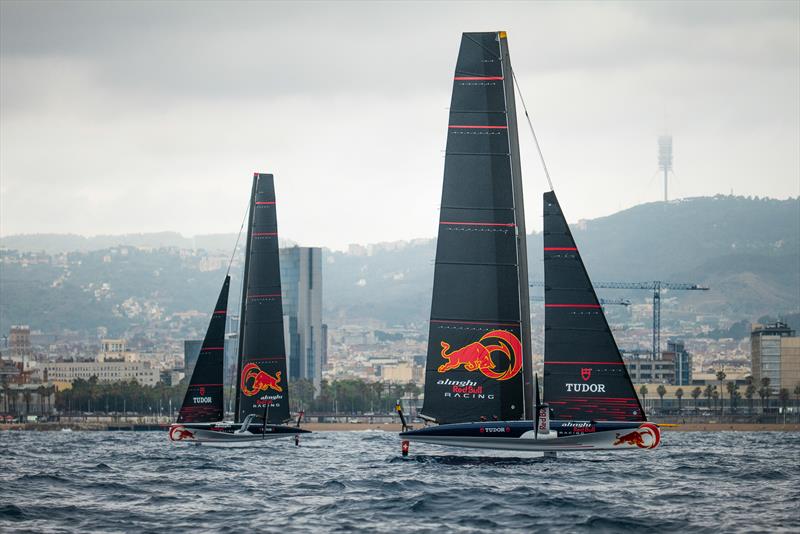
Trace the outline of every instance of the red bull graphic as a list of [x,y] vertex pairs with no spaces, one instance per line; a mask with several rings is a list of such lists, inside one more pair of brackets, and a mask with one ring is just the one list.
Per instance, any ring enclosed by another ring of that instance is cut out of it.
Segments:
[[257,364],[253,363],[248,363],[243,367],[241,378],[241,391],[247,396],[253,396],[258,394],[263,391],[267,391],[271,389],[278,392],[284,391],[279,384],[281,379],[281,372],[279,371],[273,376],[268,373],[261,370]]
[[657,425],[648,422],[640,425],[638,429],[623,435],[616,433],[616,439],[612,445],[617,446],[621,445],[648,449],[654,449],[660,444],[660,431]]
[[[448,361],[438,367],[438,372],[443,373],[463,366],[466,371],[479,371],[487,377],[498,380],[507,380],[517,375],[521,369],[522,365],[521,353],[522,349],[520,340],[512,333],[502,330],[494,330],[485,334],[479,341],[471,343],[459,349],[448,352],[451,346],[445,341],[441,342],[441,356]],[[492,358],[492,353],[497,351],[504,354],[509,360],[509,366],[505,371],[499,372],[495,370],[496,365]],[[500,342],[494,345],[483,344],[485,340],[496,339]]]
[[182,426],[176,425],[170,428],[169,437],[171,441],[192,440],[196,439],[194,433]]

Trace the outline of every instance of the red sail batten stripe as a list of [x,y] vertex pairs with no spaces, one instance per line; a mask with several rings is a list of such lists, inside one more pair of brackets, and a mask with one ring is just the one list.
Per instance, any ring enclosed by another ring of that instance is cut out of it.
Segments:
[[473,80],[503,80],[503,76],[490,76],[486,77],[472,76],[457,76],[453,79],[458,81],[467,80],[465,81]]
[[596,309],[602,307],[598,304],[545,304],[546,308],[550,307],[551,308],[589,308]]
[[226,310],[217,310],[212,313],[216,314],[225,314],[226,312]]
[[448,125],[448,129],[507,129],[507,126],[495,125]]
[[544,251],[577,251],[577,247],[546,247],[545,246]]
[[204,351],[208,351],[215,350],[213,351],[220,350],[224,350],[224,347],[203,347],[202,349],[201,347],[201,352]]
[[273,201],[258,201],[254,204],[259,205],[273,205],[277,202]]
[[510,227],[514,227],[516,223],[493,223],[471,222],[461,222],[445,221],[441,221],[439,225],[461,225],[484,226],[493,226]]
[[256,237],[261,236],[277,236],[277,232],[254,232],[253,234],[252,232],[252,236]]
[[545,361],[544,364],[570,365],[574,364],[575,365],[624,365],[623,362],[594,361],[596,362],[586,361],[577,361],[573,362],[567,361]]
[[254,295],[248,295],[247,297],[248,299],[255,298],[268,298],[272,297],[272,298],[281,296],[281,294],[258,294]]
[[498,323],[488,322],[468,321],[446,320],[435,320],[431,319],[430,322],[434,323],[457,324],[470,324],[483,325],[506,326],[519,326],[519,323]]

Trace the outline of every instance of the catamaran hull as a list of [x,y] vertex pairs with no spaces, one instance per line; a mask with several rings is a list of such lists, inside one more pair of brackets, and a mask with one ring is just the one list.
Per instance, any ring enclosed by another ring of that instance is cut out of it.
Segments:
[[551,432],[535,434],[532,421],[495,421],[490,423],[465,423],[441,425],[400,433],[401,439],[409,441],[466,448],[536,452],[563,451],[652,449],[660,445],[660,431],[657,425],[648,422],[640,423],[619,422],[587,423],[564,422],[555,425]]
[[241,425],[233,424],[215,425],[205,424],[172,424],[169,431],[169,439],[174,442],[201,444],[211,444],[228,445],[243,444],[251,442],[260,442],[282,438],[287,438],[311,433],[310,431],[294,427],[279,425],[250,425],[246,431],[241,431]]

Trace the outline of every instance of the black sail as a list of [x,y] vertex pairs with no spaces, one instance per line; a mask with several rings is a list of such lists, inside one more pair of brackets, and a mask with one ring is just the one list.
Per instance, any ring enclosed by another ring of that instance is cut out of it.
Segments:
[[241,422],[248,414],[267,415],[267,421],[272,424],[285,422],[290,418],[289,407],[279,260],[279,253],[275,193],[273,175],[255,173],[254,178],[250,206],[240,324],[240,335],[236,405],[236,421]]
[[177,419],[177,423],[222,422],[224,409],[223,394],[223,380],[225,328],[230,280],[230,276],[226,276],[221,290],[192,374],[186,394]]
[[624,363],[555,194],[551,191],[544,194],[544,233],[545,318],[544,401],[550,405],[554,419],[590,421],[642,421],[646,419]]
[[455,72],[449,122],[432,302],[426,370],[423,414],[443,424],[488,419],[514,420],[524,417],[523,378],[523,362],[530,362],[530,337],[524,219],[512,79],[505,32],[463,33]]

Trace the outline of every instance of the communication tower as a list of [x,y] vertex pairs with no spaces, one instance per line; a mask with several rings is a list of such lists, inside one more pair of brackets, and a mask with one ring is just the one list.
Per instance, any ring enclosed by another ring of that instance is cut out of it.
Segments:
[[658,159],[659,169],[663,172],[664,180],[664,201],[668,202],[668,173],[672,171],[673,154],[672,153],[672,135],[661,135],[658,139]]

